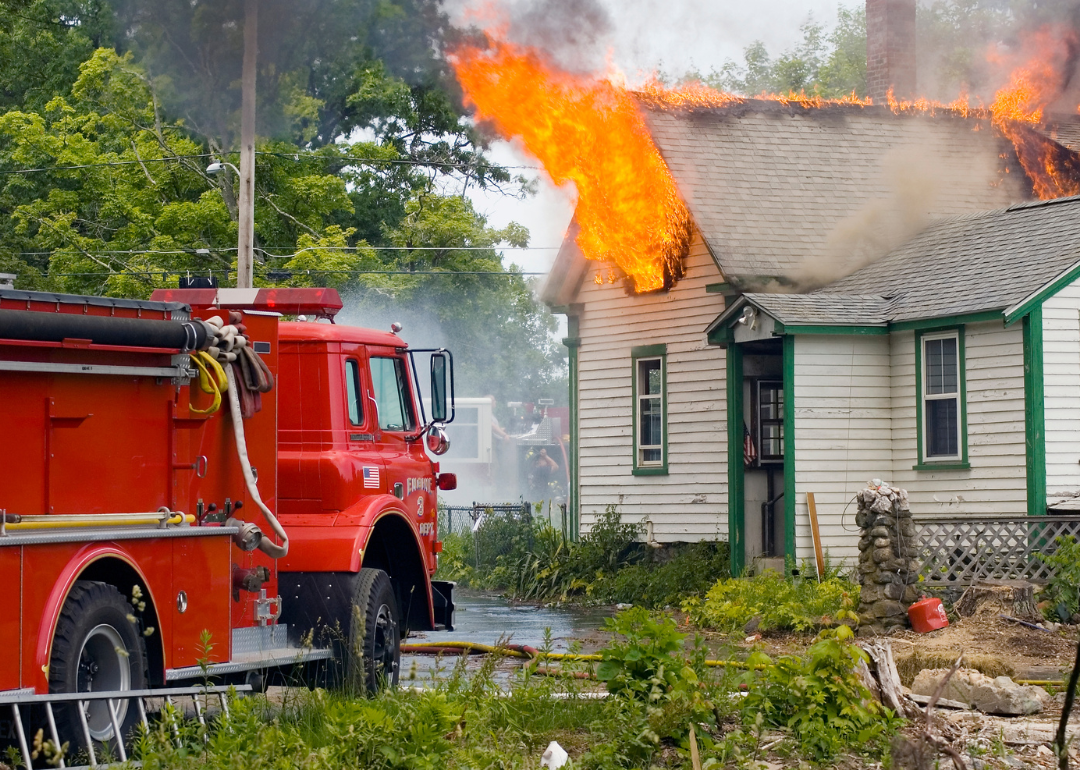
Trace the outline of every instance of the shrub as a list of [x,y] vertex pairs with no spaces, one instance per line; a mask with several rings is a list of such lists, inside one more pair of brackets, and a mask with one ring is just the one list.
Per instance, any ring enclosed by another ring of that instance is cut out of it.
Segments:
[[819,762],[825,762],[845,750],[880,750],[886,737],[898,727],[899,721],[891,711],[880,704],[862,684],[854,671],[867,656],[852,642],[853,632],[847,625],[823,631],[804,657],[784,656],[773,662],[762,653],[755,653],[749,661],[771,664],[759,673],[751,675],[751,685],[743,706],[744,722],[750,724],[761,721],[770,726],[790,729],[805,756]]
[[729,574],[730,566],[728,543],[719,541],[704,541],[676,547],[670,559],[659,564],[650,561],[625,566],[611,573],[603,573],[588,588],[589,596],[598,601],[609,603],[631,603],[653,609],[671,606],[677,607],[689,597],[702,595],[719,579]]
[[515,600],[540,602],[578,600],[600,603],[630,603],[651,608],[679,605],[686,597],[703,594],[720,576],[728,574],[730,561],[727,542],[712,541],[676,546],[672,555],[663,562],[657,562],[652,551],[639,541],[644,531],[640,524],[624,523],[616,507],[610,505],[578,543],[572,541],[543,518],[527,520],[523,517],[490,517],[476,533],[444,535],[437,578],[456,581],[463,587],[504,590]]
[[1035,554],[1042,562],[1054,568],[1054,575],[1040,594],[1040,604],[1046,601],[1044,613],[1048,618],[1067,621],[1080,610],[1080,546],[1074,537],[1068,536],[1055,539],[1057,547],[1053,552],[1048,554],[1039,552]]
[[605,629],[612,632],[614,638],[600,651],[601,661],[596,672],[597,678],[605,682],[610,693],[644,703],[653,739],[671,738],[681,742],[687,739],[690,724],[717,724],[715,708],[707,695],[707,689],[684,649],[685,634],[679,632],[675,623],[670,617],[653,615],[643,608],[634,607],[606,620]]
[[762,631],[778,629],[805,631],[831,625],[848,617],[837,618],[840,613],[852,613],[858,604],[859,586],[839,577],[830,577],[819,583],[814,579],[787,577],[770,570],[754,577],[719,580],[705,595],[704,599],[692,598],[683,603],[683,608],[697,625],[730,633],[739,632],[753,618],[759,618],[758,629]]

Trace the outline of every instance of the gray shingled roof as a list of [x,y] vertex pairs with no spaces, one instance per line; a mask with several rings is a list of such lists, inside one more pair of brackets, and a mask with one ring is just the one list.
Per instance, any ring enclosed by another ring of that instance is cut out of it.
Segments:
[[[645,115],[651,134],[713,256],[728,280],[749,289],[771,278],[804,282],[814,261],[830,256],[843,259],[848,247],[836,240],[837,233],[856,231],[869,219],[900,221],[915,215],[929,219],[998,208],[1029,199],[1030,191],[1021,169],[1001,178],[999,157],[1013,149],[986,121],[950,115],[897,115],[883,107],[833,107],[814,109],[750,99],[745,104],[715,110],[645,109]],[[911,193],[903,194],[904,174],[917,176],[927,190],[915,200],[919,211],[913,213]]]
[[1075,151],[1080,150],[1080,115],[1070,114],[1068,115],[1050,115],[1046,126],[1039,128],[1040,132],[1067,148]]
[[783,294],[745,293],[743,297],[785,325],[855,325],[884,326],[889,322],[890,298],[876,295],[832,294]]
[[[842,275],[844,259],[868,252],[858,239],[870,232],[870,251],[898,244],[907,234],[887,232],[889,223],[934,219],[1004,207],[1030,198],[1030,183],[1015,161],[1012,145],[983,121],[950,115],[896,115],[884,107],[834,107],[815,109],[749,99],[746,103],[723,109],[666,110],[643,107],[649,130],[689,207],[696,226],[727,281],[744,290],[766,286],[775,278],[792,285],[827,280],[816,267],[830,261]],[[542,299],[553,306],[572,303],[587,271],[581,252],[567,239],[543,288]],[[927,184],[913,199],[905,174]],[[1001,176],[1001,156],[1005,157],[1011,173]],[[854,294],[878,294],[860,287]]]
[[925,230],[879,260],[849,276],[827,285],[810,296],[833,295],[876,295],[893,297],[888,320],[895,322],[1005,309],[1019,302],[1080,261],[1080,196],[1011,206],[1006,209],[956,217],[934,223]]

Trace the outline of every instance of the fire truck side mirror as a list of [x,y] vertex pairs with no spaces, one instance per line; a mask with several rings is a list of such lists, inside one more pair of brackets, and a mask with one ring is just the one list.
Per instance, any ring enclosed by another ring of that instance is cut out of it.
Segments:
[[431,385],[430,389],[431,397],[432,420],[437,423],[447,422],[447,380],[448,358],[445,353],[434,353],[431,357]]

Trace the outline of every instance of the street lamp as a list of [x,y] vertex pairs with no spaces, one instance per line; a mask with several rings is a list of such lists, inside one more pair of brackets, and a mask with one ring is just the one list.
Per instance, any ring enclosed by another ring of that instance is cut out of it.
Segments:
[[253,187],[253,181],[249,180],[250,184],[245,186],[243,174],[235,165],[226,161],[215,161],[206,167],[206,173],[211,176],[222,174],[227,166],[237,175],[241,190],[238,203],[238,233],[237,288],[253,288],[253,266],[254,200],[248,187]]
[[215,161],[206,168],[206,172],[208,175],[215,176],[223,171],[227,167],[231,168],[237,175],[239,178],[240,174],[239,169],[231,163],[227,162]]

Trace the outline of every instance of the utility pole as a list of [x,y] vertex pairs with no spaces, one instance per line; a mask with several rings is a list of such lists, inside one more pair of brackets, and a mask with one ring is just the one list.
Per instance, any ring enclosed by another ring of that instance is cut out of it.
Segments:
[[239,231],[238,238],[238,261],[237,288],[253,288],[254,193],[255,173],[255,133],[258,0],[245,0],[244,47],[242,74],[241,143],[238,218]]

